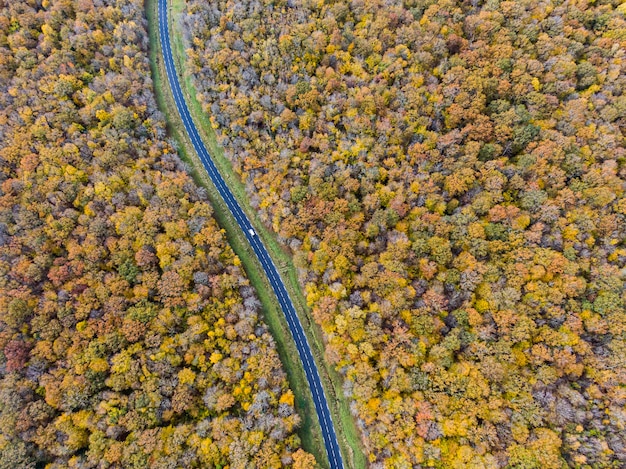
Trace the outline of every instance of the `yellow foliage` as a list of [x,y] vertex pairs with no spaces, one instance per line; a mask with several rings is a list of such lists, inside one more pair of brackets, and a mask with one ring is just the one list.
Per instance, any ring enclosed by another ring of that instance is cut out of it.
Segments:
[[541,85],[539,80],[537,77],[533,77],[533,78],[531,81],[531,83],[535,91],[539,91],[541,89]]
[[94,186],[94,191],[95,195],[104,197],[105,198],[109,199],[112,195],[110,188],[103,182],[102,181],[98,181]]
[[194,381],[196,376],[194,372],[191,369],[187,368],[183,368],[178,374],[179,383],[182,384],[193,384]]
[[475,302],[475,308],[478,312],[482,313],[488,311],[490,307],[489,302],[483,299],[480,299]]
[[279,400],[279,403],[284,404],[286,404],[293,407],[294,405],[294,397],[293,393],[290,389],[285,392],[282,395]]
[[484,228],[483,227],[480,223],[471,223],[468,227],[468,235],[472,238],[476,238],[483,239],[486,237]]
[[109,366],[107,360],[103,358],[97,358],[93,360],[89,363],[89,368],[95,372],[105,372],[109,370]]
[[525,214],[523,214],[513,220],[512,225],[513,228],[516,229],[523,230],[527,228],[530,224],[531,220],[529,216]]
[[215,364],[219,362],[223,357],[223,356],[221,353],[217,352],[213,352],[210,357],[209,360],[212,364]]
[[469,419],[460,417],[457,413],[455,416],[452,416],[444,420],[442,427],[443,434],[446,436],[462,437],[467,435],[470,425]]
[[110,119],[110,115],[107,111],[100,109],[98,110],[97,110],[95,114],[97,119],[104,123],[108,122]]

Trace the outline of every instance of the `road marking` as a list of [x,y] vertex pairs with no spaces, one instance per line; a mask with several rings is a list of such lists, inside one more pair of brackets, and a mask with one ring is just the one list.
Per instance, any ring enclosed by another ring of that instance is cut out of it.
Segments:
[[264,269],[269,281],[283,311],[298,351],[299,357],[304,369],[320,424],[327,453],[332,469],[343,469],[343,464],[326,397],[307,337],[277,268],[260,238],[248,236],[247,229],[252,225],[229,189],[207,150],[192,119],[179,83],[171,48],[166,0],[159,0],[159,30],[167,78],[178,111],[188,136],[194,148],[222,199],[239,225]]

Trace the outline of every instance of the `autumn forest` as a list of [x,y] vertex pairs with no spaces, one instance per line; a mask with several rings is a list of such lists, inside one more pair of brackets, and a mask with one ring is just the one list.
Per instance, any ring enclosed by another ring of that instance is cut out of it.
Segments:
[[[253,208],[293,261],[310,316],[322,332],[325,363],[338,372],[369,468],[620,469],[626,465],[626,4],[617,0],[175,0],[182,10],[179,18],[191,86]],[[315,468],[316,461],[299,439],[300,418],[275,339],[266,324],[258,293],[218,223],[206,190],[195,182],[167,132],[166,117],[157,106],[149,58],[150,44],[144,0],[0,0],[0,468]]]
[[271,336],[259,317],[259,301],[214,219],[204,192],[193,183],[166,138],[163,116],[156,109],[146,51],[148,47],[143,5],[139,0],[92,1],[0,2],[0,160],[2,164],[0,201],[0,413],[0,469],[81,467],[150,468],[205,467],[276,467],[307,459],[294,432],[300,421]]

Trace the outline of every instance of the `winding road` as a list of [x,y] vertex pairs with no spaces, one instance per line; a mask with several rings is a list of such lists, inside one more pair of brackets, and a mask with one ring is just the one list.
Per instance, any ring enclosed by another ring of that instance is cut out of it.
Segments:
[[159,0],[158,6],[159,18],[159,32],[164,62],[169,83],[177,108],[187,133],[208,174],[246,237],[262,266],[284,313],[300,357],[310,389],[321,427],[323,438],[331,469],[343,469],[343,463],[327,400],[322,385],[319,373],[301,322],[275,265],[265,247],[219,172],[200,137],[183,95],[172,52],[169,30],[167,0]]

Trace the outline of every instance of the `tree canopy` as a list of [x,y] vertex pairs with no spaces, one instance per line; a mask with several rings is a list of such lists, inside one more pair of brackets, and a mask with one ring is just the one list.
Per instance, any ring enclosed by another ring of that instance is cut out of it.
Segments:
[[0,469],[35,468],[252,468],[300,467],[312,457],[301,450],[296,430],[300,421],[271,336],[260,318],[260,303],[215,220],[203,190],[196,187],[166,137],[164,120],[155,107],[147,51],[147,34],[142,1],[136,0],[0,0]]
[[625,84],[626,10],[620,1],[290,0],[187,0],[185,16],[187,65],[194,76],[198,94],[228,155],[265,222],[293,253],[312,314],[325,333],[327,359],[341,372],[373,468],[452,467],[500,468],[623,467],[626,462],[625,434],[626,232]]

